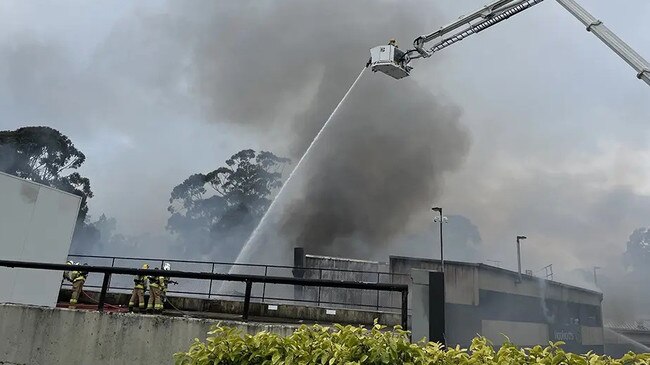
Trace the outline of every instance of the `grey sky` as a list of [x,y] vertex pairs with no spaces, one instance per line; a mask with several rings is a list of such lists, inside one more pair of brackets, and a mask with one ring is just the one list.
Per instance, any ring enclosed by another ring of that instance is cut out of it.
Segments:
[[[363,65],[370,47],[394,35],[403,44],[485,3],[477,0],[447,1],[415,7],[413,2],[379,2],[377,6],[347,5],[355,16],[339,17],[336,9],[320,15],[338,30],[330,32],[306,6],[295,11],[307,17],[296,23],[312,23],[324,38],[301,39],[300,28],[288,26],[277,9],[283,2],[255,2],[244,18],[234,3],[197,3],[190,7],[157,1],[136,2],[90,2],[0,1],[0,128],[7,129],[29,124],[47,124],[67,134],[88,157],[84,172],[91,180],[95,196],[90,202],[91,214],[116,216],[120,229],[130,233],[161,231],[165,225],[168,191],[192,172],[210,170],[242,147],[265,148],[289,155],[295,148],[293,134],[308,135],[314,124],[297,131],[281,121],[308,111],[301,109],[318,90],[322,69],[340,71],[342,81],[352,77],[350,65]],[[412,78],[424,89],[463,110],[459,121],[468,129],[472,145],[459,171],[447,173],[442,194],[425,198],[422,207],[437,201],[451,213],[467,216],[478,226],[484,242],[486,258],[513,262],[511,241],[517,233],[527,233],[528,266],[539,267],[551,262],[568,266],[602,265],[618,257],[632,228],[650,224],[650,146],[648,140],[650,113],[650,89],[636,78],[632,70],[552,0],[448,49],[432,59],[416,62]],[[644,0],[611,1],[581,0],[585,6],[646,57],[650,57],[650,28],[644,16],[650,13],[650,3]],[[221,69],[211,69],[213,59],[204,56],[198,64],[187,59],[197,43],[213,46],[205,51],[223,68],[224,53],[237,52],[248,56],[230,64],[234,78],[227,85]],[[249,84],[259,80],[259,90],[268,90],[268,99],[247,99],[247,89],[206,100],[204,96],[226,85],[237,88],[237,78]],[[283,58],[267,58],[263,49],[248,49],[247,37],[268,38],[268,47],[278,47],[299,66],[289,71],[282,68]],[[340,67],[336,57],[318,60],[297,46],[329,45],[341,42]],[[417,21],[395,24],[395,30],[384,27],[373,36],[374,27],[393,16]],[[273,15],[259,34],[246,32],[258,16],[262,18]],[[430,211],[423,209],[408,228],[421,229],[430,218]],[[331,101],[344,92],[349,82],[329,83]],[[206,26],[214,15],[232,14],[231,23]],[[208,77],[201,83],[193,66]],[[247,123],[231,124],[232,118],[246,118]],[[235,108],[237,98],[247,101]],[[270,118],[255,119],[268,112]]]
[[[429,65],[432,78],[441,77],[451,98],[465,108],[463,121],[473,132],[474,144],[463,170],[448,179],[443,203],[466,214],[480,227],[482,236],[491,248],[488,254],[513,263],[513,238],[519,231],[530,236],[526,249],[531,269],[553,262],[560,267],[605,265],[619,259],[618,255],[634,227],[648,224],[648,194],[650,190],[648,148],[648,122],[650,118],[650,89],[636,78],[634,72],[555,2],[548,1],[526,13],[447,52],[438,65]],[[642,16],[650,11],[650,4],[643,1],[610,2],[606,1],[581,1],[585,6],[646,57],[650,57],[650,34]],[[450,72],[435,72],[438,66]],[[506,246],[505,252],[496,248]]]

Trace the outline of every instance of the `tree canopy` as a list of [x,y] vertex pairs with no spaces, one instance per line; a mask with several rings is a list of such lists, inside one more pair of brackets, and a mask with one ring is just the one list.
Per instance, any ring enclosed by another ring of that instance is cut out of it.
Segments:
[[626,265],[636,271],[650,271],[650,228],[637,228],[632,233],[629,238],[624,258]]
[[91,227],[86,225],[88,209],[87,200],[93,197],[89,179],[75,171],[85,162],[86,157],[81,151],[77,149],[69,138],[55,129],[44,126],[31,126],[12,130],[0,131],[0,171],[62,190],[82,197],[82,201],[75,233],[75,241],[95,239],[97,235]]
[[270,197],[273,191],[281,186],[282,170],[290,160],[265,151],[257,152],[249,148],[235,154],[225,161],[225,165],[205,174],[197,173],[189,176],[185,181],[173,188],[170,197],[168,211],[172,214],[168,220],[167,229],[178,234],[181,239],[205,252],[209,252],[214,248],[220,249],[220,257],[232,259],[271,203]]

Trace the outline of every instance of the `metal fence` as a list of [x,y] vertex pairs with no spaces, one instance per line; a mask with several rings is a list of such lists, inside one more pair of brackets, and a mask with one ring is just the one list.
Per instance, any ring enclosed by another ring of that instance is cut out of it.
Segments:
[[[100,281],[100,275],[89,275],[84,288],[96,288],[100,290],[99,309],[103,310],[107,291],[127,293],[133,289],[132,275],[162,275],[171,277],[179,282],[179,289],[169,290],[170,294],[179,294],[186,297],[202,297],[206,298],[225,297],[244,299],[244,318],[248,318],[248,310],[251,301],[271,303],[297,303],[323,305],[330,307],[336,306],[349,309],[355,307],[373,307],[379,309],[389,309],[402,315],[404,328],[408,314],[408,286],[403,284],[346,280],[332,280],[324,277],[326,272],[341,272],[351,275],[367,275],[368,271],[319,268],[296,268],[291,266],[240,264],[264,274],[231,274],[218,272],[220,267],[227,272],[234,263],[162,259],[70,255],[70,259],[93,261],[103,263],[110,263],[110,265],[88,265],[83,267],[86,272],[104,274]],[[398,295],[397,305],[380,306],[379,299],[372,305],[360,303],[348,303],[331,300],[324,300],[319,294],[317,298],[298,296],[294,294],[312,288],[319,291],[347,291],[376,292],[378,299],[382,293],[394,299],[392,295]],[[0,260],[0,266],[63,271],[70,269],[70,265]],[[173,270],[165,271],[153,269],[137,269],[145,262],[153,266],[159,262],[161,267],[166,263],[199,269],[207,266],[210,271],[189,271]],[[226,282],[237,282],[242,286],[242,291],[235,293],[214,293],[215,287]],[[306,278],[293,277],[295,270],[318,272],[319,278],[310,277]],[[274,295],[268,295],[271,287],[281,287],[285,290],[270,290],[275,293],[290,293],[291,297]],[[270,275],[278,270],[290,272],[292,276]],[[390,277],[389,273],[373,273],[379,282],[383,275]],[[253,283],[257,284],[257,296],[253,289]],[[202,289],[207,285],[207,291]]]
[[[400,309],[403,329],[407,327],[408,311],[408,286],[403,284],[356,282],[352,281],[342,281],[319,279],[311,279],[263,275],[235,274],[228,274],[213,272],[201,272],[170,270],[166,271],[153,269],[140,269],[115,266],[115,261],[120,258],[110,258],[113,266],[102,266],[88,265],[83,267],[84,271],[103,274],[98,305],[98,310],[103,311],[107,292],[111,288],[119,290],[130,290],[126,287],[114,287],[110,284],[112,276],[119,275],[132,275],[159,276],[163,275],[177,279],[192,280],[209,280],[211,287],[214,282],[238,282],[244,284],[243,302],[244,300],[242,318],[247,320],[251,301],[253,297],[252,292],[253,283],[261,283],[264,289],[268,285],[282,285],[294,288],[310,287],[346,289],[351,290],[370,290],[400,293],[401,297]],[[45,263],[0,260],[0,266],[16,268],[22,268],[58,271],[65,271],[71,269],[70,265]],[[266,267],[266,271],[273,266],[265,265],[254,265]],[[174,262],[171,260],[160,260],[164,262]],[[184,291],[175,291],[180,294]]]
[[[157,267],[161,268],[165,263],[170,263],[174,269],[190,272],[198,272],[228,274],[232,267],[237,267],[239,273],[250,275],[355,282],[392,284],[397,283],[404,283],[404,276],[408,279],[408,275],[374,271],[316,267],[300,267],[277,265],[247,264],[212,261],[167,259],[157,258],[106,256],[94,255],[69,255],[68,259],[92,265],[131,268],[139,268],[146,262],[152,268]],[[265,282],[260,285],[252,288],[251,300],[263,303],[290,303],[319,306],[324,305],[334,308],[365,309],[374,309],[378,311],[397,312],[401,309],[401,298],[398,293],[371,289],[349,290],[338,288],[315,286],[296,291],[293,286]],[[178,284],[169,288],[169,293],[185,296],[212,299],[241,300],[245,295],[245,286],[241,282],[234,292],[224,292],[220,290],[225,281],[216,279],[204,280],[196,280],[177,278]],[[132,277],[117,276],[112,278],[109,287],[110,291],[127,293],[133,289]],[[88,278],[84,287],[100,289],[102,285],[100,278],[96,276]],[[67,288],[71,284],[63,283]]]

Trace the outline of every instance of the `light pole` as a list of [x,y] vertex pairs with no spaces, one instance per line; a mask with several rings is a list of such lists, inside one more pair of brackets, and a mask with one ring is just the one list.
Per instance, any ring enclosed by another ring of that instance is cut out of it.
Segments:
[[522,280],[522,273],[521,260],[521,256],[520,241],[523,240],[527,239],[527,237],[522,235],[519,235],[516,237],[517,249],[518,273],[520,283]]
[[439,216],[438,217],[434,217],[433,222],[439,222],[440,224],[440,250],[441,268],[441,272],[445,273],[444,272],[444,256],[443,233],[443,223],[447,223],[448,220],[447,217],[443,216],[443,212],[441,207],[433,207],[432,210],[438,212]]
[[593,272],[595,286],[598,286],[597,279],[597,270],[600,269],[601,269],[601,267],[595,266],[594,265]]

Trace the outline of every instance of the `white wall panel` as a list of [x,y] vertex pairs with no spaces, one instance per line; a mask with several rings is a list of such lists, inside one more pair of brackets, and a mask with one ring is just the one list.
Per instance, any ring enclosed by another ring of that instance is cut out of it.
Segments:
[[[70,246],[77,215],[81,201],[80,197],[5,174],[0,173],[0,259],[11,260],[59,263],[65,262]],[[0,268],[0,302],[5,302],[51,306],[55,305],[62,273],[57,272],[23,269]]]

